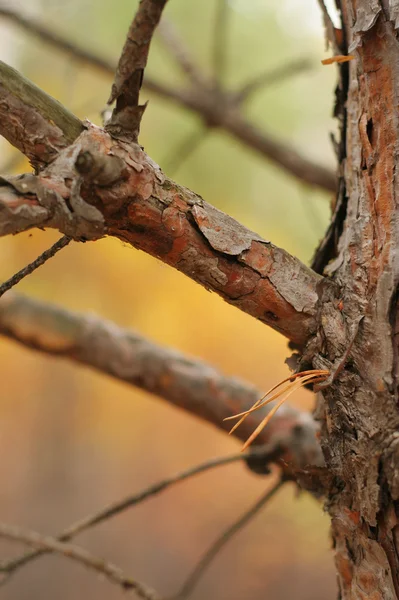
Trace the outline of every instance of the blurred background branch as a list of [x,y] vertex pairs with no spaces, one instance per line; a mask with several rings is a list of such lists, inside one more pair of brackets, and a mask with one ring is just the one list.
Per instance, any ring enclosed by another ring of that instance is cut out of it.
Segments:
[[[38,351],[69,359],[88,366],[145,390],[211,423],[224,431],[231,430],[231,424],[222,420],[235,413],[244,411],[251,407],[263,394],[260,390],[237,379],[226,377],[209,365],[153,343],[133,332],[123,330],[116,325],[91,315],[79,315],[53,305],[16,294],[9,294],[0,303],[0,334]],[[301,468],[308,464],[319,465],[323,464],[321,453],[316,436],[317,428],[313,421],[295,409],[283,406],[257,440],[259,444],[274,444],[270,459],[291,468]],[[234,434],[243,442],[275,404],[270,403],[264,410],[252,414]],[[284,456],[284,463],[279,462]]]
[[94,556],[84,549],[74,545],[61,542],[51,537],[42,535],[36,532],[22,529],[18,527],[2,523],[0,523],[0,537],[10,540],[20,542],[47,552],[53,552],[65,557],[101,574],[110,581],[121,587],[123,591],[134,591],[138,597],[147,600],[161,600],[159,595],[152,589],[128,576],[124,575],[120,568],[109,562],[101,558]]
[[[294,176],[310,185],[332,192],[336,190],[336,176],[333,171],[306,158],[287,144],[255,126],[239,111],[238,106],[242,101],[242,91],[238,96],[233,92],[221,92],[220,85],[216,90],[211,81],[206,85],[185,88],[169,87],[146,75],[142,85],[149,91],[165,99],[170,100],[198,114],[207,126],[225,129],[229,134]],[[112,76],[114,75],[116,65],[54,33],[43,25],[25,17],[19,11],[7,6],[0,6],[0,15],[35,35],[39,36],[43,41]],[[172,43],[169,30],[168,46],[179,56],[180,66],[184,55],[186,74],[188,66],[187,57],[174,34]],[[226,10],[223,0],[220,0],[220,12],[224,14]],[[221,47],[215,52],[218,61],[220,61]],[[189,70],[193,75],[193,64],[190,60]],[[255,90],[251,82],[250,94]],[[219,19],[216,24],[218,29],[221,22]],[[244,92],[244,98],[248,96],[248,91]],[[255,84],[255,89],[259,89],[259,84]],[[214,48],[219,48],[218,42]]]
[[[69,541],[79,534],[101,523],[142,502],[148,498],[166,490],[171,486],[209,470],[240,461],[246,461],[250,458],[260,460],[266,466],[275,449],[267,446],[254,448],[248,453],[239,453],[224,457],[209,460],[150,486],[137,494],[131,495],[106,507],[95,513],[73,524],[53,538],[62,542]],[[56,550],[49,547],[44,547],[0,563],[0,573],[4,574],[1,584],[7,582],[9,577],[22,567],[39,557]]]
[[251,521],[275,495],[281,489],[283,481],[278,481],[270,488],[231,525],[220,535],[204,554],[186,580],[178,593],[174,598],[183,600],[187,598],[191,595],[198,583],[217,556],[226,545],[231,541],[233,537]]

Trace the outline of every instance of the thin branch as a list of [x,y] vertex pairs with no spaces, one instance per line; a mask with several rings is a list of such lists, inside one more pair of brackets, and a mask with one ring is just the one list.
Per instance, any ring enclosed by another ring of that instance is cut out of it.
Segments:
[[[253,386],[237,379],[224,376],[211,366],[170,349],[156,345],[134,332],[121,329],[114,324],[89,315],[80,315],[47,303],[10,293],[0,302],[0,334],[35,350],[51,355],[63,357],[87,366],[156,395],[164,400],[189,412],[225,431],[229,431],[230,425],[222,420],[238,411],[242,412],[250,408],[264,394]],[[272,458],[277,461],[282,452],[288,469],[292,466],[300,468],[308,464],[323,464],[320,447],[316,438],[317,427],[310,416],[291,407],[284,406],[258,438],[260,444],[276,443],[282,451]],[[251,414],[235,434],[240,440],[244,441],[273,406],[264,409],[259,416]]]
[[93,555],[84,549],[74,545],[60,542],[53,538],[48,536],[44,536],[36,532],[28,530],[24,530],[18,527],[6,524],[0,523],[0,537],[11,540],[23,543],[46,552],[54,552],[80,564],[104,576],[111,582],[118,585],[125,591],[134,591],[138,597],[148,600],[160,600],[160,596],[156,592],[145,585],[123,574],[120,568],[111,563]]
[[164,17],[163,17],[158,26],[157,32],[164,45],[173,57],[183,73],[185,74],[194,86],[201,87],[209,87],[205,77],[190,55],[190,51],[179,35],[173,23]]
[[0,16],[8,20],[28,32],[40,38],[43,42],[81,62],[98,69],[107,75],[114,75],[116,68],[116,62],[110,61],[72,42],[61,35],[55,32],[48,26],[42,25],[30,17],[26,17],[14,7],[8,6],[0,5]]
[[239,105],[247,100],[262,88],[268,88],[309,70],[313,67],[313,62],[308,58],[302,58],[298,59],[295,59],[272,70],[269,70],[255,77],[240,87],[240,88],[234,95],[235,100]]
[[41,266],[63,248],[67,246],[73,239],[67,236],[64,236],[60,239],[48,249],[44,251],[41,255],[14,275],[0,286],[0,298],[8,291],[17,284],[24,278]]
[[[181,90],[169,87],[156,81],[145,74],[143,85],[147,91],[177,104],[200,115],[206,123],[222,128],[242,143],[276,164],[301,181],[328,191],[336,191],[336,177],[333,171],[308,160],[292,149],[291,146],[273,138],[268,132],[257,129],[235,109],[230,96],[226,96],[227,100],[222,105],[220,93],[210,90]],[[24,17],[13,8],[0,8],[0,15],[10,19],[29,32],[40,36],[42,40],[80,60],[111,75],[115,72],[115,65],[91,52],[65,39],[48,28]]]
[[141,120],[145,107],[139,105],[139,95],[147,62],[151,40],[167,0],[141,0],[138,9],[130,27],[117,69],[114,82],[108,104],[116,101],[116,105],[111,118],[106,129],[115,137],[137,142]]
[[[240,461],[257,458],[263,460],[265,464],[268,462],[270,450],[267,446],[256,448],[250,453],[245,454],[241,453],[235,454],[229,456],[209,460],[179,473],[150,486],[137,494],[130,495],[122,500],[112,504],[89,516],[75,523],[56,536],[57,541],[65,542],[70,540],[79,534],[121,513],[130,508],[178,483],[205,472],[225,465]],[[38,549],[10,560],[6,562],[0,563],[0,573],[4,573],[7,575],[6,579],[22,567],[42,555],[51,552],[51,549]]]
[[195,152],[207,137],[210,130],[202,128],[188,134],[180,143],[172,154],[169,150],[167,158],[162,162],[164,170],[169,176],[175,175],[178,169],[180,169],[184,162],[188,160]]
[[216,12],[213,39],[213,74],[215,85],[218,87],[222,87],[224,75],[225,75],[227,58],[227,42],[228,24],[230,11],[228,1],[226,0],[217,0],[216,5]]
[[190,596],[194,589],[205,572],[219,553],[234,536],[257,515],[260,511],[273,497],[281,488],[284,482],[280,480],[270,489],[264,494],[227,529],[222,534],[212,545],[206,552],[198,563],[185,582],[179,592],[174,598],[177,600],[182,600]]
[[228,95],[224,102],[219,93],[216,100],[214,95],[209,93],[201,94],[196,91],[177,89],[167,89],[161,86],[153,90],[157,94],[201,115],[206,125],[223,129],[240,142],[257,152],[284,170],[290,175],[309,185],[319,187],[330,192],[336,191],[336,174],[330,169],[308,159],[283,141],[274,137],[268,132],[252,124],[237,108]]

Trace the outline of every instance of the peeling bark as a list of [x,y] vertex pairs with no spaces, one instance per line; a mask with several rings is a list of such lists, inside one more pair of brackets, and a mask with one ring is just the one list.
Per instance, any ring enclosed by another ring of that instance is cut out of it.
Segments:
[[[394,339],[398,282],[398,207],[399,191],[396,171],[399,148],[398,92],[399,88],[399,46],[395,24],[395,3],[364,0],[341,0],[344,32],[348,50],[357,57],[348,67],[347,102],[341,105],[344,149],[340,156],[343,177],[342,200],[346,205],[340,216],[342,221],[336,230],[340,235],[334,258],[324,270],[337,285],[336,304],[329,294],[324,297],[317,337],[309,344],[313,365],[331,368],[334,382],[320,396],[317,413],[322,425],[321,444],[330,473],[339,482],[338,489],[328,493],[327,507],[332,519],[332,527],[341,598],[347,600],[387,600],[399,598],[399,563],[397,546],[399,485],[398,471],[399,453],[399,419],[397,391],[398,355]],[[334,379],[334,371],[340,356],[346,357]]]
[[302,346],[315,330],[320,288],[329,285],[294,257],[248,230],[233,219],[206,203],[200,196],[167,178],[138,145],[113,140],[105,131],[86,123],[88,129],[46,169],[39,176],[27,175],[0,180],[0,235],[15,233],[35,226],[56,228],[75,239],[97,239],[104,235],[112,235],[158,258],[181,271],[208,289],[217,293],[230,303],[267,324],[288,337],[296,346]]
[[11,67],[0,61],[0,134],[29,158],[33,166],[38,169],[46,165],[57,156],[59,151],[68,146],[83,131],[83,125],[80,120],[54,99],[51,98],[31,82],[27,80]]

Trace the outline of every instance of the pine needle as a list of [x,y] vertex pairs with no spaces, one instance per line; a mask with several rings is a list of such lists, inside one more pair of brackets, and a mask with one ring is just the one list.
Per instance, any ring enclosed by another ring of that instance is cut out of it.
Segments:
[[[281,398],[278,403],[274,406],[258,426],[245,443],[242,449],[243,451],[250,445],[269,422],[274,415],[291,394],[308,383],[317,383],[326,379],[330,375],[329,371],[320,369],[298,372],[283,380],[276,385],[269,389],[263,397],[256,401],[252,407],[246,411],[226,418],[224,420],[230,420],[238,418],[240,419],[233,427],[229,433],[233,433],[241,423],[245,420],[247,416],[274,400]],[[270,396],[273,391],[274,393]]]

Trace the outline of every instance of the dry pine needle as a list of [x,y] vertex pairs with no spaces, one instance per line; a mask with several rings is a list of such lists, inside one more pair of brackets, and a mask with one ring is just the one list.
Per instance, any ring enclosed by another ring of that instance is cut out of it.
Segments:
[[317,383],[325,380],[330,374],[329,370],[317,369],[299,372],[281,381],[266,392],[264,396],[255,402],[251,408],[241,413],[225,418],[225,421],[239,418],[239,420],[232,428],[229,433],[233,433],[242,422],[251,414],[274,400],[279,400],[257,427],[244,444],[242,450],[246,450],[266,426],[277,411],[291,394],[305,385],[311,383]]

